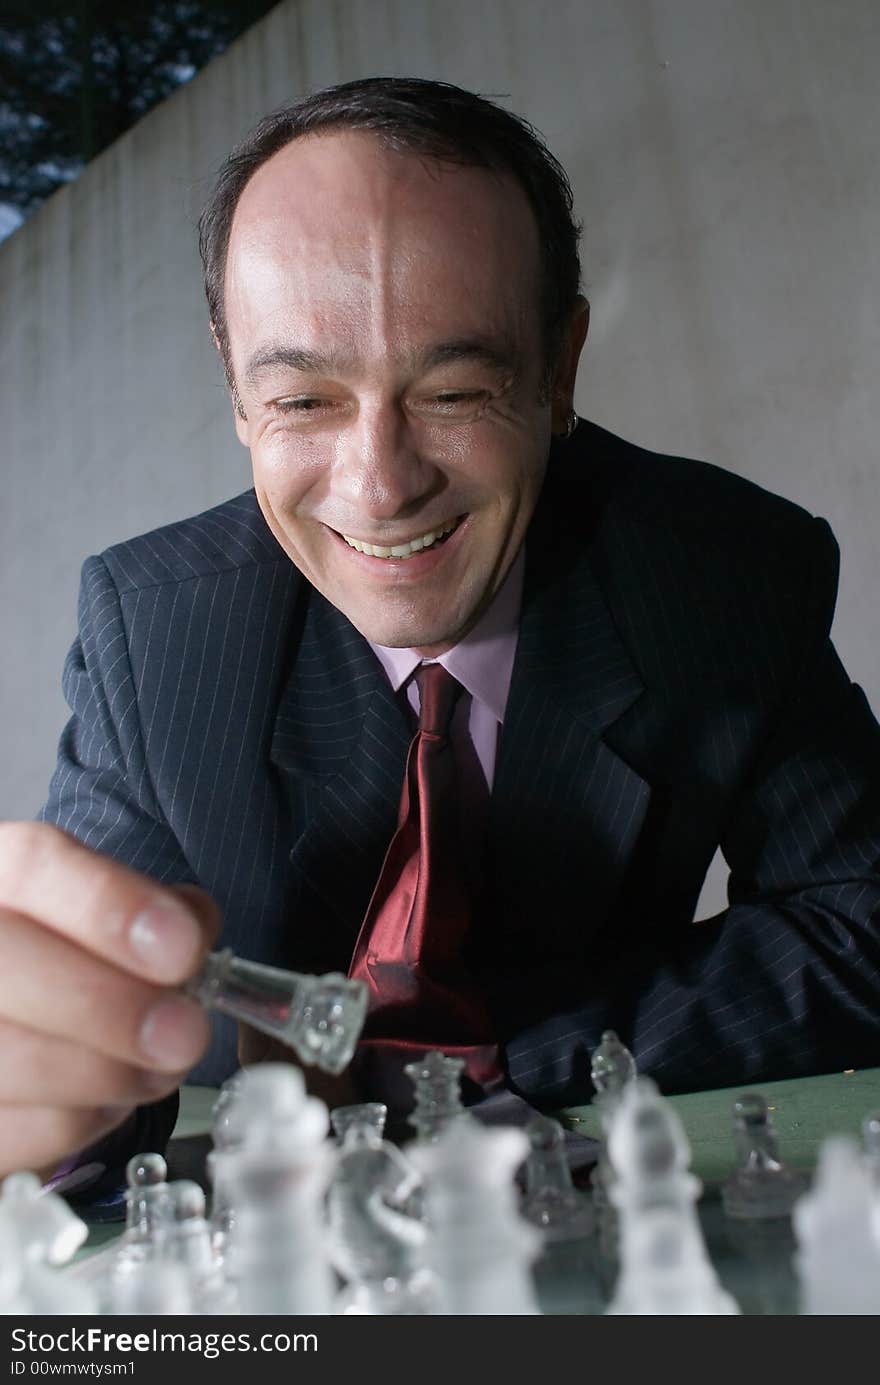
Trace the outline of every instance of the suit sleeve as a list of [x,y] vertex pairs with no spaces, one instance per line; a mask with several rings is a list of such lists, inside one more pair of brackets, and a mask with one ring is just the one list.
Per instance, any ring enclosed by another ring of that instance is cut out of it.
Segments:
[[543,1103],[579,1102],[590,1098],[589,1055],[606,1028],[615,1029],[633,1051],[639,1070],[652,1076],[664,1092],[707,1089],[880,1064],[880,729],[861,690],[847,676],[828,637],[836,592],[837,548],[828,526],[817,522],[811,577],[804,583],[800,644],[795,673],[746,780],[733,797],[719,844],[730,868],[729,907],[716,917],[654,939],[645,927],[632,947],[605,959],[580,983],[581,999],[513,1035],[506,1052],[513,1084]]
[[[40,819],[62,828],[88,846],[162,882],[179,883],[195,879],[160,811],[147,768],[136,691],[132,678],[118,591],[102,558],[89,558],[83,568],[79,600],[79,635],[66,659],[62,684],[72,715],[61,737],[57,765]],[[138,1108],[121,1129],[79,1156],[79,1163],[96,1161],[107,1165],[100,1186],[122,1182],[124,1165],[131,1155],[147,1150],[163,1152],[177,1113],[177,1093],[161,1102]]]

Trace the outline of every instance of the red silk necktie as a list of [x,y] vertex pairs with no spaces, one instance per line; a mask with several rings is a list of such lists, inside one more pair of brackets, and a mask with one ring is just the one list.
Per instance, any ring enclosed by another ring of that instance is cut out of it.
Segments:
[[409,749],[398,823],[356,943],[349,975],[368,984],[370,1003],[362,1044],[411,1057],[434,1048],[464,1059],[467,1076],[484,1085],[500,1075],[498,1052],[484,1003],[460,959],[472,912],[462,856],[456,767],[449,737],[450,722],[461,685],[441,664],[422,665],[416,674],[420,695],[420,723]]

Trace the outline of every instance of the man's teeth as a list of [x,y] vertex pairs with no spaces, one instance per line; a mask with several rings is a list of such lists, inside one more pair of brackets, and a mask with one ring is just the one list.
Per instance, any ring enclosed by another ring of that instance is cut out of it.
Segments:
[[365,543],[342,534],[346,543],[357,551],[372,557],[404,559],[430,546],[453,530],[458,522],[453,522],[435,531],[431,531],[406,543],[389,547]]

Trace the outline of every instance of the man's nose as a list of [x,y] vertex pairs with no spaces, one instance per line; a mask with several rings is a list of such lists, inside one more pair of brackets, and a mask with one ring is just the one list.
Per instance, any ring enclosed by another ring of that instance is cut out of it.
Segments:
[[401,406],[392,401],[360,406],[356,419],[340,433],[333,479],[333,489],[337,498],[365,517],[376,519],[394,518],[416,508],[437,486],[440,478],[437,468],[423,455],[414,427]]

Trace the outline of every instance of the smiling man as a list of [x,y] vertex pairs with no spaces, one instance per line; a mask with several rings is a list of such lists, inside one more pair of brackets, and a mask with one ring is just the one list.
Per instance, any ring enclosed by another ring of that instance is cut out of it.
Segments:
[[[265,120],[224,166],[200,227],[212,329],[227,374],[238,435],[251,454],[254,489],[204,514],[112,548],[84,565],[79,634],[64,672],[71,714],[42,822],[7,825],[0,836],[0,894],[6,943],[0,1010],[7,1060],[0,1088],[0,1154],[6,1166],[49,1164],[115,1128],[118,1149],[156,1147],[171,1094],[185,1074],[218,1083],[237,1066],[240,1036],[227,1021],[213,1027],[179,990],[217,933],[242,955],[308,972],[345,971],[369,985],[371,1014],[346,1095],[376,1096],[398,1060],[434,1046],[463,1056],[477,1096],[501,1082],[544,1108],[590,1097],[588,1053],[614,1027],[665,1091],[703,1089],[880,1062],[880,732],[863,695],[845,676],[830,641],[838,550],[825,522],[717,467],[643,452],[574,415],[572,393],[589,314],[579,291],[578,236],[565,173],[525,123],[482,98],[437,82],[371,78],[319,93]],[[720,846],[731,868],[729,907],[712,920],[692,921],[707,867]]]

